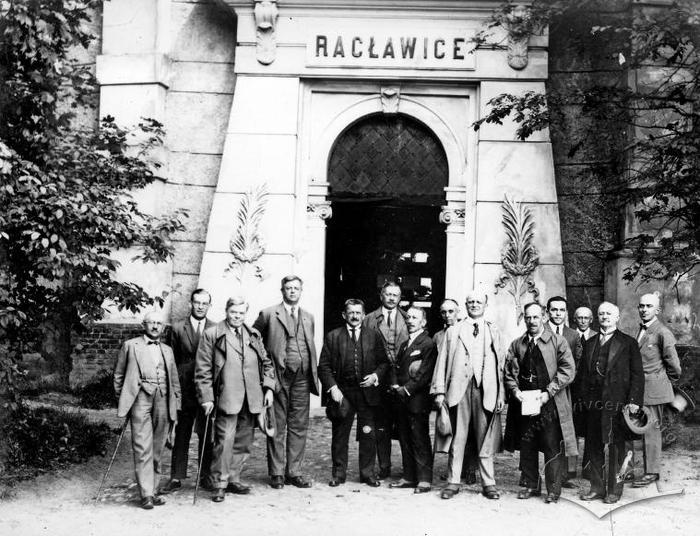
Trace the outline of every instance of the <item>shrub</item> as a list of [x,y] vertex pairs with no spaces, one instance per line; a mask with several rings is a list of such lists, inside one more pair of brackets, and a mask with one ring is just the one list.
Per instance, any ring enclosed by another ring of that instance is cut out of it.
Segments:
[[29,478],[43,471],[64,467],[72,463],[79,463],[94,455],[104,455],[109,441],[114,432],[105,422],[90,423],[84,413],[43,407],[32,408],[25,405],[21,405],[12,412],[2,426],[2,431],[6,444],[6,471],[18,479]]
[[84,386],[75,389],[74,394],[80,398],[80,403],[81,407],[93,409],[102,409],[116,407],[116,400],[113,383],[114,377],[112,372],[103,371],[92,381]]

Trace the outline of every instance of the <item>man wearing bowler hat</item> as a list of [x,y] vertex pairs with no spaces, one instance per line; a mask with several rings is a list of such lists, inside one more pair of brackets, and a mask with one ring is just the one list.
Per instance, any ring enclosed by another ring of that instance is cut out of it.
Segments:
[[379,486],[374,465],[376,454],[376,413],[380,400],[379,385],[389,365],[383,342],[376,330],[363,328],[364,304],[360,299],[347,299],[342,315],[346,325],[331,331],[326,335],[318,366],[318,374],[323,387],[322,400],[327,406],[327,413],[332,422],[332,477],[328,485],[335,487],[345,482],[348,460],[348,442],[354,418],[357,412],[357,437],[359,441],[359,464],[361,481],[372,487]]

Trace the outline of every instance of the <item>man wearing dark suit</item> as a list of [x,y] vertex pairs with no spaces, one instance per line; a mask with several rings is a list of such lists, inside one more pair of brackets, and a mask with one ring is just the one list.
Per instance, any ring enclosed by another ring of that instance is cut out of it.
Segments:
[[639,300],[638,311],[642,322],[637,337],[641,355],[645,378],[644,397],[644,405],[650,410],[655,422],[643,436],[645,470],[645,474],[633,483],[633,487],[643,487],[659,479],[662,436],[663,411],[666,404],[673,401],[674,395],[671,381],[677,381],[681,374],[680,362],[675,348],[676,340],[671,331],[658,318],[660,302],[657,294],[645,294]]
[[[619,310],[613,303],[602,302],[597,310],[601,334],[586,341],[581,369],[581,389],[586,417],[586,432],[585,441],[586,457],[589,461],[589,470],[591,485],[590,491],[580,498],[585,501],[601,499],[608,504],[616,503],[623,493],[623,480],[617,476],[625,456],[625,441],[627,430],[622,413],[626,406],[631,413],[637,412],[644,399],[644,376],[640,352],[635,339],[617,330]],[[608,451],[608,460],[605,455],[606,446]]]
[[582,345],[585,345],[585,341],[598,334],[598,332],[592,329],[591,326],[593,318],[593,314],[590,308],[583,306],[576,308],[574,315],[574,323],[576,327],[576,331]]
[[[565,325],[566,320],[568,315],[566,299],[560,296],[553,296],[547,302],[546,310],[548,317],[548,321],[545,325],[545,328],[558,335],[563,337],[567,342],[572,353],[577,372],[579,368],[579,365],[583,350],[583,346],[576,330]],[[566,466],[562,466],[562,476],[563,482],[562,487],[569,488],[576,488],[575,484],[569,480],[575,478],[578,458],[578,456],[568,456]],[[576,378],[574,380],[570,386],[574,416],[574,425],[577,437],[583,434],[582,426],[576,427],[577,421],[577,412],[575,403],[578,399],[578,392]]]
[[202,459],[202,467],[201,482],[209,486],[208,474],[211,461],[211,443],[204,436],[204,416],[201,412],[197,399],[194,378],[195,358],[199,340],[204,330],[212,327],[215,323],[205,318],[211,303],[211,295],[205,289],[197,289],[191,293],[190,308],[190,317],[174,324],[171,329],[170,342],[177,366],[182,395],[182,408],[178,413],[178,424],[175,430],[175,437],[172,453],[170,482],[161,490],[165,494],[181,488],[181,481],[187,477],[188,454],[192,429],[197,421],[198,449],[199,455]]
[[[564,456],[577,455],[577,444],[573,425],[571,403],[568,386],[574,378],[575,364],[568,343],[561,337],[544,328],[543,321],[544,308],[538,303],[529,303],[523,309],[527,332],[512,342],[507,354],[504,377],[506,387],[510,395],[504,443],[507,450],[520,449],[521,483],[525,486],[518,494],[518,499],[527,499],[541,494],[541,480],[538,467],[540,450],[544,454],[545,468],[546,503],[558,503],[561,491],[561,466],[564,462]],[[523,411],[524,392],[536,395],[539,413],[535,415]]]
[[302,474],[302,464],[304,459],[309,420],[310,394],[318,395],[317,357],[314,340],[314,319],[312,315],[298,306],[304,283],[298,276],[290,275],[281,280],[282,303],[262,310],[253,326],[262,334],[266,349],[274,364],[277,377],[278,388],[274,395],[275,435],[267,438],[267,456],[270,485],[275,489],[282,489],[286,482],[300,488],[310,488],[313,482]]
[[254,433],[255,417],[272,404],[276,384],[273,364],[265,352],[260,335],[256,330],[243,323],[249,306],[243,298],[235,297],[228,300],[226,306],[226,319],[205,331],[201,338],[196,355],[195,380],[198,399],[206,416],[216,407],[214,419],[214,443],[212,451],[211,478],[214,489],[212,501],[223,502],[227,490],[237,494],[247,493],[250,488],[240,483],[241,470],[249,455]]
[[379,466],[378,478],[383,479],[390,476],[391,468],[391,440],[395,422],[393,397],[388,392],[392,385],[396,385],[396,355],[398,348],[409,338],[405,320],[405,313],[398,306],[401,300],[401,290],[398,284],[394,282],[385,282],[382,287],[380,293],[381,306],[367,315],[362,323],[364,328],[376,330],[382,338],[391,365],[384,384],[380,386],[382,397],[377,424],[377,455]]
[[328,485],[335,487],[345,482],[348,462],[348,442],[355,415],[357,412],[357,437],[359,441],[359,464],[361,481],[372,487],[380,486],[375,473],[376,441],[375,432],[376,428],[375,413],[380,401],[379,384],[389,366],[382,340],[374,330],[362,329],[361,324],[364,317],[364,302],[357,299],[349,299],[345,301],[343,315],[345,326],[332,330],[326,335],[318,366],[318,372],[323,388],[322,397],[324,405],[339,407],[345,401],[348,406],[347,415],[335,415],[332,419],[332,477]]
[[175,424],[180,406],[180,388],[176,366],[172,351],[167,345],[159,343],[164,323],[159,313],[149,312],[144,316],[144,335],[126,341],[119,352],[114,372],[114,387],[118,402],[118,417],[129,416],[136,478],[140,491],[142,508],[149,509],[166,502],[163,498],[155,495],[159,483],[162,452],[169,432]]
[[430,385],[437,356],[437,349],[434,342],[424,329],[427,322],[425,310],[418,307],[410,307],[406,314],[406,324],[409,335],[408,340],[398,347],[396,360],[397,372],[397,384],[392,386],[392,394],[396,397],[399,438],[402,456],[403,474],[399,481],[391,483],[392,488],[414,488],[414,493],[430,492],[432,480],[432,463],[433,459],[429,431],[429,416],[431,408]]
[[479,468],[482,484],[482,494],[489,499],[497,500],[501,497],[496,488],[493,456],[500,446],[501,434],[501,413],[505,405],[504,368],[504,353],[499,331],[495,325],[483,318],[487,305],[487,294],[483,291],[470,291],[466,297],[467,318],[448,330],[444,344],[439,349],[430,393],[435,395],[435,405],[447,404],[452,424],[453,438],[449,449],[447,486],[441,492],[442,499],[451,499],[459,492],[462,462],[469,435],[475,436]]

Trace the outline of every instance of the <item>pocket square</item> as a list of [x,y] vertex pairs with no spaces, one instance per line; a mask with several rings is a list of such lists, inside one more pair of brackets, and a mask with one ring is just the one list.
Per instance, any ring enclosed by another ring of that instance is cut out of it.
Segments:
[[410,357],[415,356],[420,354],[422,352],[419,350],[413,350],[415,351],[411,352]]

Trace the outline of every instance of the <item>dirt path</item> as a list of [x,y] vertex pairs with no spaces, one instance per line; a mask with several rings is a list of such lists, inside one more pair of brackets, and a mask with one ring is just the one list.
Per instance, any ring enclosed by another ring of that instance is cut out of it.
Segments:
[[[327,487],[330,470],[330,427],[325,417],[313,417],[306,466],[315,483],[311,489],[302,490],[287,486],[279,492],[267,486],[263,438],[257,433],[253,453],[243,478],[254,487],[250,496],[227,496],[223,504],[211,503],[208,492],[201,492],[196,506],[192,506],[193,487],[188,480],[183,490],[167,497],[167,504],[150,511],[139,509],[128,434],[121,448],[101,501],[95,507],[92,502],[108,458],[93,458],[86,464],[20,484],[14,499],[0,503],[0,535],[103,536],[114,534],[133,536],[185,535],[212,534],[218,531],[239,535],[262,533],[267,535],[421,535],[464,534],[479,530],[482,534],[553,535],[557,534],[598,535],[700,534],[700,453],[676,449],[664,453],[663,490],[684,489],[683,494],[641,500],[656,493],[626,488],[624,499],[635,502],[616,510],[601,519],[575,502],[563,499],[558,505],[546,505],[539,499],[517,500],[517,457],[507,453],[497,456],[496,477],[502,492],[501,501],[489,501],[479,494],[480,486],[468,486],[451,501],[440,500],[439,489],[442,485],[437,476],[433,493],[417,496],[410,490],[391,490],[386,483],[380,488],[372,489],[358,483],[356,444],[351,445],[349,482],[338,488]],[[394,477],[400,477],[400,456],[398,445],[394,443]],[[437,455],[435,474],[445,473],[446,455]],[[576,498],[575,491],[565,490],[564,498]],[[596,514],[606,513],[601,502]],[[190,468],[194,471],[194,459],[190,459]]]

